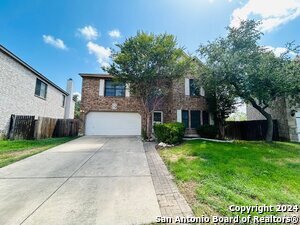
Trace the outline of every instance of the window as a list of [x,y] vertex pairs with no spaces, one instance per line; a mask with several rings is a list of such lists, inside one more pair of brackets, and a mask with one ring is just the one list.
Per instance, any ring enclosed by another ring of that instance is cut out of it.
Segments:
[[47,84],[42,81],[39,79],[36,80],[35,94],[36,96],[46,99],[47,91]]
[[105,94],[103,95],[108,96],[123,96],[124,98],[125,94],[125,84],[117,83],[115,83],[111,80],[105,80]]
[[157,112],[153,112],[153,123],[162,123],[163,122],[162,117],[162,112],[156,111]]
[[65,105],[65,95],[62,95],[62,107],[66,106]]
[[195,79],[191,79],[189,80],[190,92],[190,96],[200,96],[200,92],[199,88],[194,80]]

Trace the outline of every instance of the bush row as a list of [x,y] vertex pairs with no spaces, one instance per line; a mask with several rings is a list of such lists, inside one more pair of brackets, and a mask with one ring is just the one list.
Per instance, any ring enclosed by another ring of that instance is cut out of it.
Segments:
[[[184,136],[185,130],[185,126],[181,123],[175,122],[177,123],[172,123],[156,124],[153,126],[154,132],[154,134],[158,142],[163,142],[169,144],[177,144],[182,142]],[[218,130],[216,126],[210,125],[202,125],[201,127],[197,129],[198,134],[202,137],[205,138],[209,138],[214,139],[216,138],[218,134]]]

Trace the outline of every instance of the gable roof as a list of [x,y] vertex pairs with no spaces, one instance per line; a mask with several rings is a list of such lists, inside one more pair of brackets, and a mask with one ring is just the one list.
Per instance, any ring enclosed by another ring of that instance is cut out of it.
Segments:
[[8,56],[13,59],[20,64],[29,70],[41,79],[55,88],[64,94],[68,96],[70,94],[68,93],[57,85],[51,81],[39,72],[33,68],[25,62],[22,60],[17,56],[11,52],[3,46],[0,43],[0,51],[7,55]]

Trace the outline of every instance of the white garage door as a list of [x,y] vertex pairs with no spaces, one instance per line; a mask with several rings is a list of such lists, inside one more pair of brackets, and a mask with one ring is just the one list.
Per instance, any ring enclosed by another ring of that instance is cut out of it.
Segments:
[[300,141],[300,112],[298,112],[297,111],[296,116],[297,129],[298,137],[298,141]]
[[87,135],[141,135],[141,118],[140,114],[136,113],[116,112],[91,112],[87,114],[86,120],[85,133]]

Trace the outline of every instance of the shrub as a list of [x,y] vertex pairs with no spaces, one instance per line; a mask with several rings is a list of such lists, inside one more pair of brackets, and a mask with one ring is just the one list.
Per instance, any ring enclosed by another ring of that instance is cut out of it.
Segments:
[[153,128],[154,130],[154,134],[158,141],[159,142],[163,142],[169,144],[174,144],[181,143],[184,135],[185,129],[184,125],[181,123],[166,123],[164,124],[155,124]]
[[202,137],[206,138],[210,138],[215,139],[217,137],[218,133],[218,128],[216,126],[212,125],[202,125],[204,126],[199,126],[201,127],[197,129],[198,134]]

